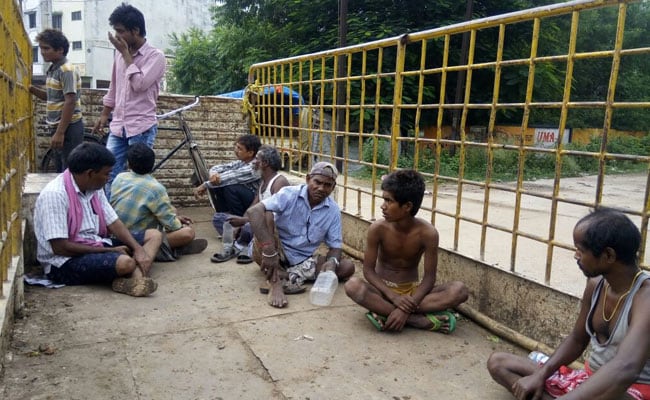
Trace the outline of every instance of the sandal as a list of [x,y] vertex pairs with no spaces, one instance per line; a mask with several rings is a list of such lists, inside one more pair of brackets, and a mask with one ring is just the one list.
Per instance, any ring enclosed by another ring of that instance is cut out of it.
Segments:
[[236,263],[239,264],[249,264],[253,262],[253,259],[247,255],[245,254],[239,254],[237,257]]
[[[456,319],[453,313],[448,311],[440,311],[438,312],[426,313],[425,316],[433,325],[429,330],[435,332],[439,331],[442,333],[449,334],[455,331],[456,325]],[[448,331],[441,331],[444,322],[448,323]],[[446,321],[437,318],[439,316],[447,317]]]
[[215,263],[221,263],[229,260],[237,256],[238,252],[233,248],[229,248],[231,249],[227,249],[224,253],[214,253],[210,260]]
[[383,316],[372,312],[367,312],[365,315],[367,318],[378,331],[383,331],[384,329],[384,324],[386,321],[386,317]]
[[190,243],[177,249],[177,255],[184,255],[199,254],[207,248],[208,243],[206,239],[193,239]]

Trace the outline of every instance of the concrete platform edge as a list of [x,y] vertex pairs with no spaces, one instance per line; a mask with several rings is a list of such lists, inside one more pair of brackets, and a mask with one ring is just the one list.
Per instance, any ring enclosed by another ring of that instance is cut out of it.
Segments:
[[4,369],[5,357],[9,343],[10,343],[14,319],[17,313],[19,313],[24,304],[24,287],[23,283],[24,265],[24,260],[22,256],[12,258],[12,264],[8,271],[8,280],[2,283],[2,287],[4,295],[0,300],[0,376]]

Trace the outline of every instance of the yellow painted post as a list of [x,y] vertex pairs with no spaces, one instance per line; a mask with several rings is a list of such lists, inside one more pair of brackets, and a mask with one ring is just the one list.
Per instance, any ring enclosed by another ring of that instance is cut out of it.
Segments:
[[[376,82],[374,112],[375,110],[374,119],[374,127],[373,132],[375,136],[373,143],[373,158],[371,191],[376,194],[377,190],[377,171],[376,167],[377,163],[377,156],[379,141],[378,135],[380,134],[379,129],[380,103],[381,95],[381,78],[383,59],[383,48],[378,48],[378,55],[376,77]],[[370,219],[375,221],[375,213],[376,205],[375,196],[371,196],[371,212]]]
[[529,121],[534,84],[535,70],[535,60],[537,53],[539,38],[540,22],[540,18],[534,18],[530,56],[528,63],[528,75],[523,113],[522,124],[517,148],[518,152],[518,165],[514,215],[513,222],[511,246],[510,267],[510,271],[514,272],[515,266],[519,233],[519,226],[524,175],[524,170],[526,153],[525,146],[525,134]]
[[[579,17],[579,12],[573,12],[572,15],[567,64],[559,127],[561,133],[565,128],[573,77],[573,70],[575,58]],[[556,164],[553,188],[553,195],[551,203],[551,213],[547,247],[547,256],[545,264],[545,273],[544,282],[550,285],[551,270],[553,254],[553,241],[555,237],[555,230],[557,219],[558,196],[559,196],[561,173],[562,163],[561,152],[556,150]]]
[[420,123],[423,99],[424,87],[424,70],[426,66],[427,42],[426,40],[421,40],[420,63],[418,74],[418,90],[417,105],[414,126],[414,168],[419,170],[420,152]]
[[487,167],[486,172],[483,208],[481,225],[480,256],[481,261],[485,259],[485,250],[487,234],[488,219],[488,215],[490,200],[490,185],[492,181],[492,169],[494,161],[494,131],[497,109],[496,105],[499,103],[499,93],[501,77],[502,64],[505,36],[505,24],[499,25],[499,33],[497,49],[495,72],[492,100],[488,125],[487,130]]
[[409,42],[409,38],[408,35],[403,35],[397,43],[397,52],[395,70],[393,101],[391,128],[391,157],[389,169],[392,171],[396,169],[398,164],[400,142],[399,141],[400,134],[402,98],[404,65],[405,61],[406,47]]
[[[621,58],[621,50],[623,46],[623,42],[627,4],[621,3],[619,7],[616,35],[612,60],[612,64],[606,100],[605,113],[599,161],[598,183],[596,189],[596,204],[602,203],[602,195],[606,162],[605,157],[611,126],[616,87]],[[559,134],[562,135],[563,131],[562,129]]]
[[474,55],[476,40],[476,30],[470,30],[470,42],[468,52],[467,64],[464,68],[466,71],[465,91],[460,126],[460,146],[459,169],[457,185],[457,195],[455,215],[454,249],[458,249],[458,244],[460,232],[461,210],[465,166],[466,160],[466,133],[465,128],[467,121],[468,106],[470,99],[472,76],[472,66],[474,59]]
[[[450,34],[444,34],[444,43],[443,58],[441,68],[441,81],[439,95],[439,100],[436,127],[435,148],[436,160],[434,169],[433,192],[432,209],[437,211],[437,196],[439,185],[440,170],[441,166],[442,144],[442,128],[446,95],[450,43]],[[431,223],[435,225],[436,221],[436,212],[431,212]]]

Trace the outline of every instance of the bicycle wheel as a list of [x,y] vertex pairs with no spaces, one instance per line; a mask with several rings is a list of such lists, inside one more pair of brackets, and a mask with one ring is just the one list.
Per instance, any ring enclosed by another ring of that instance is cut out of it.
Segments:
[[[206,165],[205,161],[196,143],[188,143],[188,151],[190,154],[194,167],[194,172],[192,178],[192,183],[195,187],[205,182],[209,179],[209,172]],[[217,198],[216,194],[214,190],[208,189],[207,191],[209,200],[211,205],[216,212],[217,210]]]
[[39,167],[39,171],[43,173],[57,173],[62,171],[63,169],[62,163],[55,150],[49,149],[43,158]]
[[[41,161],[39,168],[39,171],[45,173],[53,173],[62,172],[63,170],[62,162],[58,156],[56,151],[50,148],[46,153]],[[105,136],[103,137],[98,136],[91,133],[84,132],[84,142],[88,142],[97,143],[104,145],[106,144]]]
[[201,183],[207,181],[209,177],[209,173],[204,159],[198,148],[198,145],[194,143],[188,143],[188,151],[190,154],[194,167],[193,182],[192,182],[194,186],[198,186]]
[[[205,160],[200,152],[198,144],[195,143],[189,126],[181,114],[179,114],[180,128],[185,137],[185,145],[192,160],[194,171],[191,178],[191,184],[196,187],[209,180],[209,171],[205,162]],[[216,212],[217,209],[217,197],[213,190],[208,189],[207,191],[209,200],[211,205]]]

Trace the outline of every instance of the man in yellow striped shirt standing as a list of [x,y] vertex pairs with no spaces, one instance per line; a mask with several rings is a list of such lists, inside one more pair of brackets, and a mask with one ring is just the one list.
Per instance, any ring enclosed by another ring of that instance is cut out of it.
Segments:
[[79,74],[74,65],[67,60],[67,55],[69,48],[69,42],[60,30],[46,29],[37,35],[36,40],[39,44],[40,51],[44,61],[52,63],[48,69],[45,89],[30,85],[29,91],[39,99],[47,101],[46,112],[46,121],[49,127],[51,136],[51,148],[55,150],[59,158],[56,162],[58,172],[62,172],[67,166],[67,158],[71,151],[78,145],[83,142],[83,126],[80,97],[81,79]]

